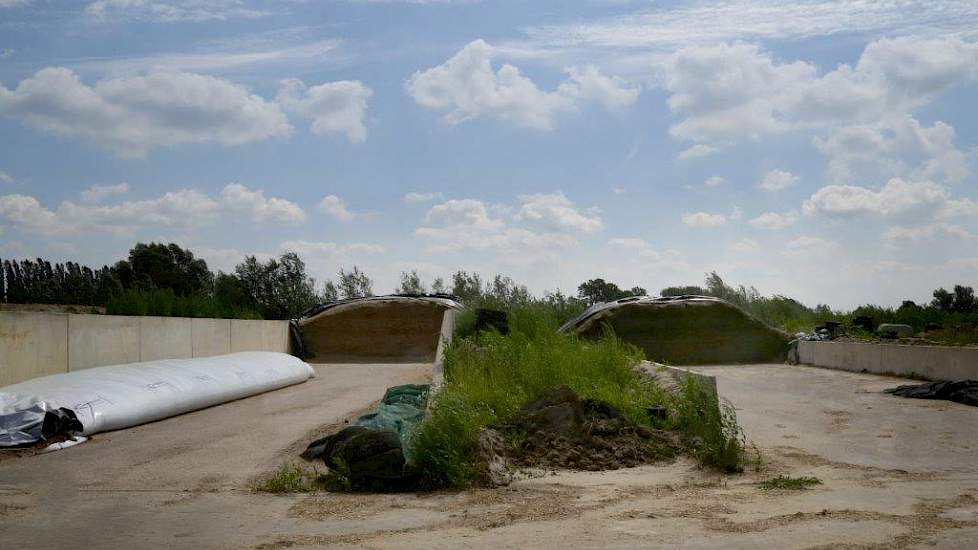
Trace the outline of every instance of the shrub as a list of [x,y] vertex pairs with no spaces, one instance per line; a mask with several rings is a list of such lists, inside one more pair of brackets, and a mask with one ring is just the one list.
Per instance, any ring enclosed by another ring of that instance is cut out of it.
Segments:
[[115,293],[109,300],[106,306],[106,313],[114,315],[160,316],[171,317],[217,318],[256,319],[262,318],[258,313],[252,310],[224,303],[209,295],[199,294],[179,296],[169,289],[154,289],[148,290],[130,289]]

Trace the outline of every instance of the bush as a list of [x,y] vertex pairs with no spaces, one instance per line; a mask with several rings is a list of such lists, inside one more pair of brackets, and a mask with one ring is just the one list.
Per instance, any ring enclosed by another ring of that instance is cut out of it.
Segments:
[[179,296],[169,289],[159,289],[145,290],[129,289],[114,294],[109,300],[106,306],[106,313],[113,315],[157,316],[172,317],[217,318],[252,319],[262,319],[261,315],[252,310],[224,303],[211,296],[200,294]]

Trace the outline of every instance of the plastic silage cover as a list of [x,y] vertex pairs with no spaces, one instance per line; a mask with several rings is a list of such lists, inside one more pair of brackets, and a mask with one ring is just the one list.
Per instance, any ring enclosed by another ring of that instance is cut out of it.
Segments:
[[10,408],[15,403],[30,403],[43,402],[50,410],[62,407],[73,410],[84,428],[83,435],[123,428],[157,420],[303,382],[314,375],[313,369],[303,361],[288,354],[269,352],[244,352],[205,358],[163,360],[93,368],[39,378],[0,388],[1,416],[16,413]]

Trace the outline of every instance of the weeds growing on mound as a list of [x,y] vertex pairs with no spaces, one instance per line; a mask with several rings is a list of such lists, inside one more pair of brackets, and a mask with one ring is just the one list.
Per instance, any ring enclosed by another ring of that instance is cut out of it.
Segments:
[[510,334],[505,336],[492,332],[458,338],[447,349],[445,357],[445,385],[434,400],[429,418],[425,420],[415,438],[413,454],[421,475],[423,488],[459,487],[469,485],[478,475],[478,437],[482,429],[514,415],[522,406],[550,388],[564,384],[583,397],[607,402],[615,407],[630,421],[638,425],[653,426],[647,408],[665,405],[670,411],[669,419],[657,422],[656,428],[682,431],[696,447],[695,454],[703,464],[727,470],[739,470],[743,455],[742,438],[733,418],[718,411],[713,415],[701,401],[701,393],[692,388],[677,396],[671,396],[636,373],[631,367],[643,358],[641,351],[622,342],[609,332],[596,340],[582,340],[573,335],[556,333],[559,318],[538,305],[529,305],[510,310]]

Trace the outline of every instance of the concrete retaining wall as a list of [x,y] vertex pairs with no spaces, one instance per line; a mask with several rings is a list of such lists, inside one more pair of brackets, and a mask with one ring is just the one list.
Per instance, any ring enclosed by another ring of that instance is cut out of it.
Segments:
[[240,351],[265,351],[290,352],[288,321],[276,321],[120,316],[30,312],[0,311],[0,387],[37,377],[100,366],[172,358],[206,357]]
[[955,380],[978,379],[978,348],[968,348],[933,346],[921,346],[842,342],[827,342],[801,341],[798,347],[800,363],[849,371],[920,377],[930,380]]

